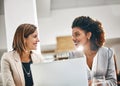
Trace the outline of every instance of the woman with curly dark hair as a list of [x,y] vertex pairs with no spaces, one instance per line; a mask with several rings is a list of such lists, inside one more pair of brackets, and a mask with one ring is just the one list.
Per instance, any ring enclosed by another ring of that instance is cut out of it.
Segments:
[[[105,76],[106,81],[106,85],[111,86],[115,86],[117,85],[116,80],[117,82],[116,77],[115,67],[114,60],[114,55],[113,51],[109,48],[105,47],[103,47],[103,45],[105,41],[104,33],[105,34],[101,23],[98,21],[86,16],[81,16],[74,19],[76,20],[73,21],[72,28],[72,34],[74,43],[76,47],[76,48],[82,45],[84,49],[83,50],[84,57],[86,58],[86,61],[88,73],[88,78],[89,84],[90,86],[92,82],[92,78],[95,77],[101,76]],[[71,53],[70,54],[70,58],[77,57],[79,57],[75,55],[79,55],[76,53],[81,53],[79,52],[73,52]]]

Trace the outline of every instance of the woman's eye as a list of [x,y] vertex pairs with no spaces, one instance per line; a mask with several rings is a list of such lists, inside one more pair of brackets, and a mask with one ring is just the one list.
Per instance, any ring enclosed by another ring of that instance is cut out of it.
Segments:
[[80,35],[80,33],[79,32],[75,32],[74,34],[73,32],[73,37],[79,37]]
[[38,36],[36,35],[32,36],[35,38]]
[[78,33],[75,34],[76,38],[77,37],[81,35]]

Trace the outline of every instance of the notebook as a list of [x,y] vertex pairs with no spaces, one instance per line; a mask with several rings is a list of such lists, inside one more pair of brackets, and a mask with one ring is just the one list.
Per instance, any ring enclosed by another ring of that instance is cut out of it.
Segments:
[[44,63],[31,64],[31,70],[33,78],[34,86],[88,86],[87,71],[85,60],[84,58],[76,58],[74,59],[70,59],[66,60],[56,61]]

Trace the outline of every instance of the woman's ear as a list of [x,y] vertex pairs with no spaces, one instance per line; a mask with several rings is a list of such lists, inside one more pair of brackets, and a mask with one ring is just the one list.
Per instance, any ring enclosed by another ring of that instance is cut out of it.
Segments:
[[92,33],[90,32],[87,33],[87,38],[90,39],[92,35]]
[[26,39],[24,37],[24,44],[26,44]]

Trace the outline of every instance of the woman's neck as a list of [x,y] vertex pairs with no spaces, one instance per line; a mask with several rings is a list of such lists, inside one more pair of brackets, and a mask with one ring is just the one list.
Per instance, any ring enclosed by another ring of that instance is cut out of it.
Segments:
[[84,49],[84,52],[86,56],[87,57],[89,58],[90,56],[91,58],[95,56],[97,52],[97,50],[91,50],[91,48],[86,46]]
[[29,52],[24,52],[21,57],[21,61],[24,62],[29,62],[31,59],[31,53]]

